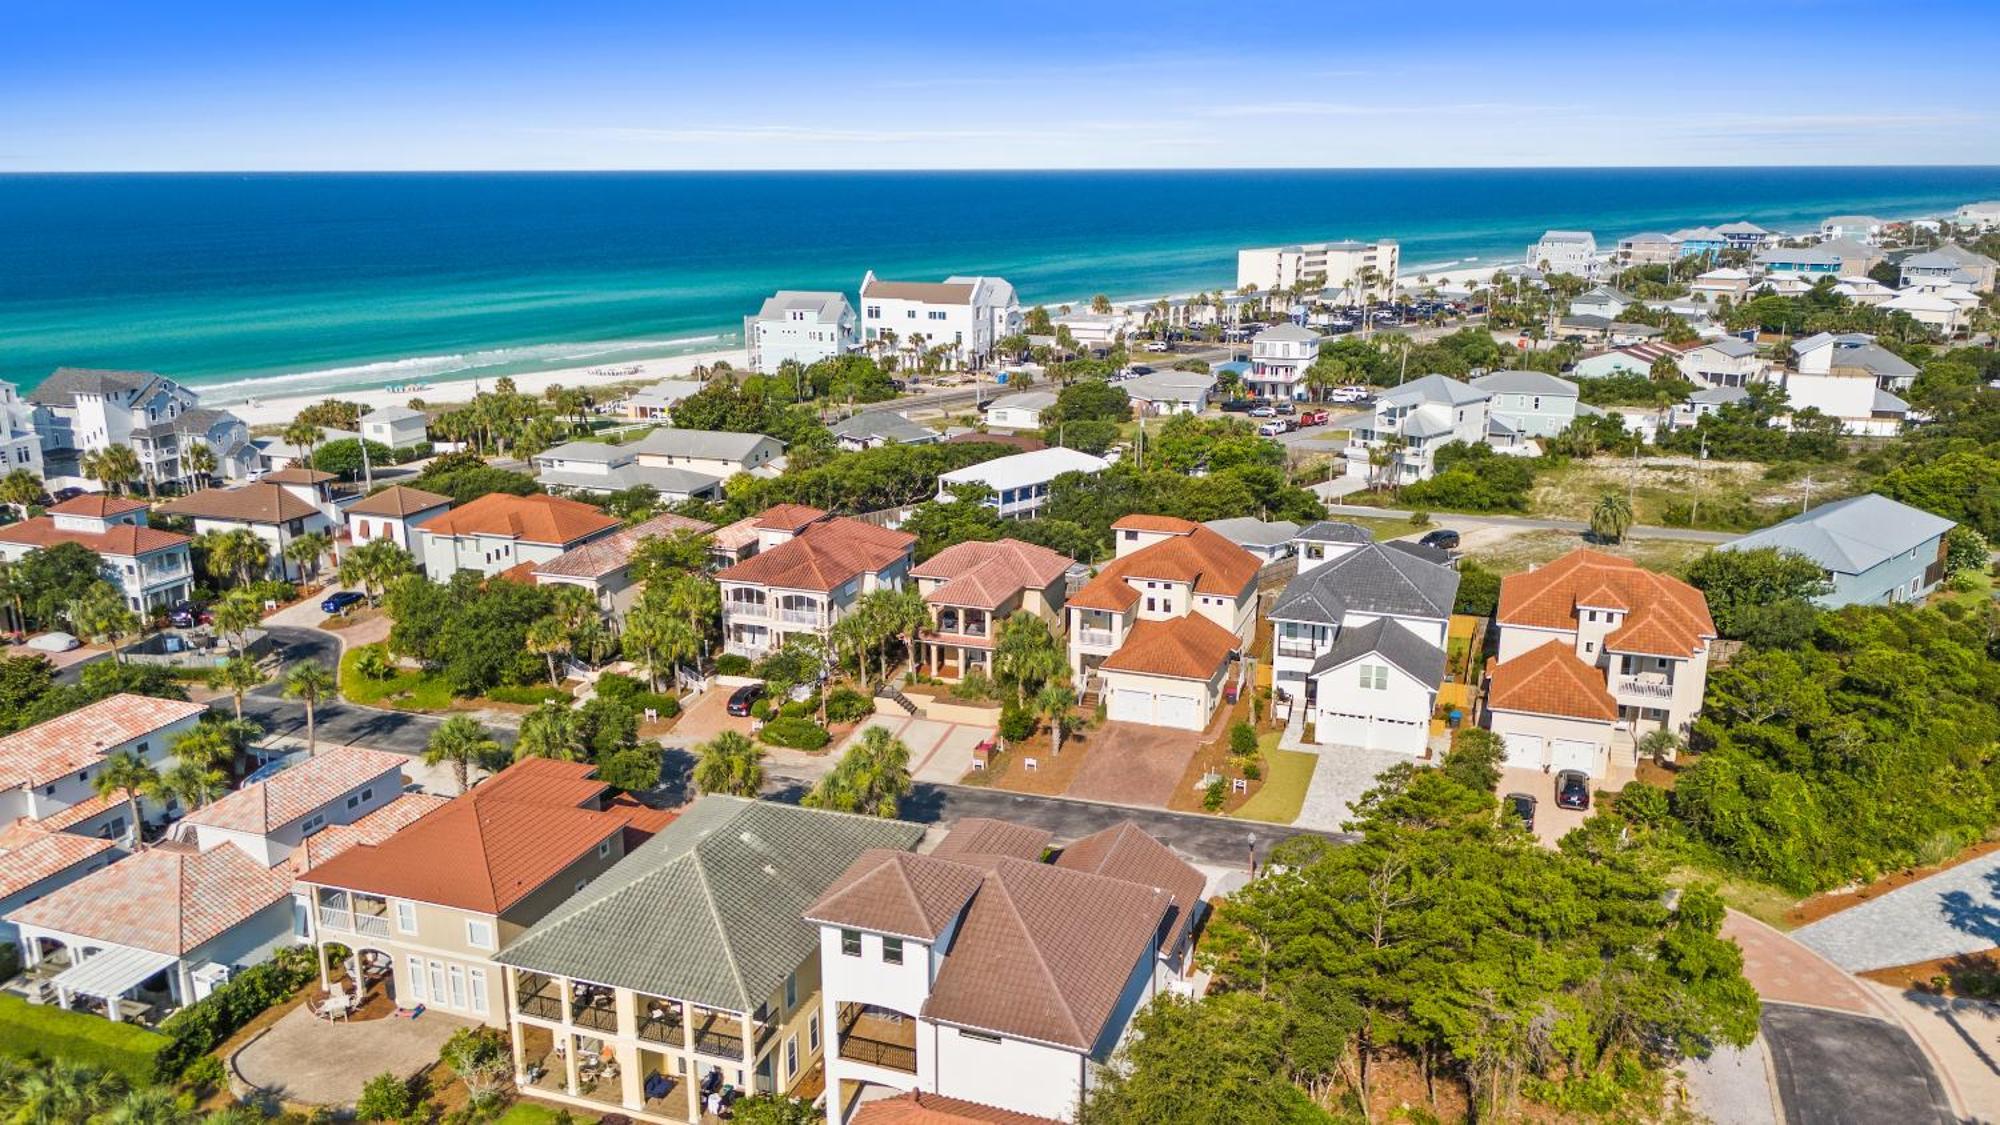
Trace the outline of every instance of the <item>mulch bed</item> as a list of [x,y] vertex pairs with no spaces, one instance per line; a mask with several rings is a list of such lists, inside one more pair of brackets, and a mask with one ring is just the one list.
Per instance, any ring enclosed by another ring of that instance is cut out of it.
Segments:
[[[1891,874],[1855,890],[1823,892],[1808,898],[1786,913],[1786,921],[1794,925],[1804,925],[1880,897],[1884,894],[1964,863],[2000,850],[2000,839],[1978,843],[1939,865],[1908,869]],[[1881,970],[1889,973],[1897,970]]]

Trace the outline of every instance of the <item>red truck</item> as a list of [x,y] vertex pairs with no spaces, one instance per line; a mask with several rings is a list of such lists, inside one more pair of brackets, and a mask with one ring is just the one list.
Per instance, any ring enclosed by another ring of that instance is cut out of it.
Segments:
[[1306,427],[1326,424],[1330,417],[1329,412],[1322,410],[1308,410],[1301,413],[1298,418],[1299,427]]

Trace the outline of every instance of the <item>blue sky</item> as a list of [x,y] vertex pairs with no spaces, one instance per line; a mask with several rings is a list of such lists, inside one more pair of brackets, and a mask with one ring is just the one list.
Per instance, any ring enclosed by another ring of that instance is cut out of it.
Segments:
[[2000,10],[1992,0],[1649,0],[1223,4],[1207,1],[931,3],[666,2],[254,3],[0,0],[0,172],[58,170],[1171,167],[2000,163]]

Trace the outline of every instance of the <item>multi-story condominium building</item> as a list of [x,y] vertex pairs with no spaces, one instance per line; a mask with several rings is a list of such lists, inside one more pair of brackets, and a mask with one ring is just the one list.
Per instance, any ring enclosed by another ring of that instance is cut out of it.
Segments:
[[450,511],[452,500],[447,496],[396,484],[378,491],[347,506],[345,510],[346,532],[351,542],[358,544],[377,539],[385,539],[410,552],[422,564],[422,548],[414,529]]
[[1307,393],[1302,381],[1305,372],[1317,360],[1321,339],[1319,335],[1308,328],[1289,322],[1260,331],[1252,340],[1251,368],[1245,379],[1248,389],[1255,395],[1272,398],[1303,399]]
[[975,668],[991,676],[992,654],[1001,624],[1015,615],[1025,613],[1041,617],[1057,630],[1062,628],[1067,574],[1074,563],[1067,557],[1040,546],[1007,538],[994,542],[969,541],[953,544],[909,572],[928,606],[932,624],[919,637],[914,661],[928,675],[955,682]]
[[[96,552],[103,561],[104,576],[120,588],[130,609],[141,614],[167,608],[188,598],[193,582],[189,536],[149,527],[149,509],[142,502],[93,493],[56,504],[41,515],[0,527],[0,561],[15,562],[32,552],[62,543],[74,543]],[[0,616],[10,615],[11,607],[4,608]]]
[[1738,337],[1725,336],[1680,353],[1674,360],[1682,375],[1699,386],[1708,388],[1743,387],[1766,381],[1769,375],[1769,363],[1760,356],[1755,345]]
[[1490,393],[1445,375],[1432,374],[1380,393],[1372,417],[1351,427],[1349,444],[1345,452],[1348,476],[1400,485],[1430,478],[1434,474],[1436,450],[1452,442],[1477,443],[1488,440]]
[[757,314],[744,318],[744,336],[750,368],[762,374],[774,374],[786,360],[805,365],[847,354],[860,346],[859,319],[843,293],[817,291],[780,291],[764,301]]
[[1592,232],[1569,230],[1549,230],[1527,251],[1526,265],[1551,273],[1563,273],[1581,277],[1593,277],[1597,270],[1597,246]]
[[1262,291],[1287,290],[1300,286],[1350,291],[1353,301],[1366,301],[1395,290],[1400,266],[1400,244],[1393,240],[1366,242],[1346,240],[1238,250],[1237,289],[1253,286]]
[[216,474],[229,479],[245,479],[258,469],[243,423],[229,413],[202,408],[195,393],[156,373],[60,368],[28,394],[28,401],[36,407],[33,425],[42,443],[43,475],[52,485],[101,489],[103,485],[82,476],[81,456],[116,445],[131,447],[139,459],[143,478],[159,486],[194,483],[179,458],[184,443],[203,442],[210,446],[217,462]]
[[1314,725],[1310,742],[1422,754],[1427,746],[1429,727],[1444,669],[1446,636],[1459,581],[1459,573],[1404,542],[1376,544],[1364,528],[1324,521],[1300,533],[1299,572],[1272,605],[1274,686]]
[[1946,242],[1932,250],[1906,258],[1899,263],[1901,285],[1906,288],[1911,286],[1930,287],[1960,286],[1982,294],[1994,292],[1996,272],[2000,267],[1993,259],[1969,250],[1953,242]]
[[1944,539],[1954,522],[1872,493],[1824,504],[1778,524],[1751,533],[1716,548],[1737,551],[1771,549],[1805,556],[1820,566],[1828,580],[1828,590],[1814,600],[1828,609],[1852,605],[1881,605],[1920,601],[1934,591],[1944,578]]
[[1046,504],[1052,482],[1058,477],[1068,473],[1098,474],[1110,467],[1110,462],[1101,457],[1058,446],[993,459],[941,474],[938,479],[937,500],[944,501],[954,500],[967,485],[978,486],[986,490],[982,504],[992,508],[1004,518],[1017,519],[1034,518]]
[[269,549],[268,574],[288,581],[303,578],[305,567],[285,556],[286,547],[303,534],[321,533],[334,536],[345,526],[344,509],[356,499],[355,494],[334,492],[335,474],[293,466],[265,475],[256,482],[228,488],[203,489],[161,505],[163,512],[191,518],[196,535],[247,529],[266,541]]
[[1617,256],[1620,263],[1628,265],[1665,264],[1675,261],[1679,256],[1679,248],[1670,235],[1658,232],[1643,232],[1620,239],[1617,248]]
[[429,520],[414,529],[422,548],[418,556],[429,578],[444,583],[461,569],[489,576],[520,566],[544,563],[593,540],[615,533],[621,521],[581,501],[546,495],[516,496],[494,492]]
[[1531,769],[1578,770],[1602,778],[1613,766],[1634,767],[1635,738],[1655,729],[1684,733],[1700,709],[1711,644],[1718,635],[1701,592],[1683,581],[1641,568],[1631,561],[1581,547],[1544,567],[1503,578],[1495,623],[1500,632],[1497,664],[1489,666],[1484,723],[1506,742],[1506,765]]
[[547,449],[532,458],[537,480],[552,492],[602,495],[642,487],[654,488],[663,502],[678,503],[691,499],[720,499],[723,480],[720,476],[675,466],[643,464],[639,446],[612,445],[593,441],[574,441]]
[[703,1122],[706,1096],[728,1086],[739,1092],[790,1094],[810,1075],[836,1029],[821,1000],[821,937],[802,917],[849,866],[878,849],[903,855],[923,836],[921,825],[711,794],[699,800],[595,882],[575,894],[506,946],[497,959],[506,967],[505,1004],[518,1086],[530,1096],[653,1122]]
[[1794,370],[1781,373],[1789,406],[1794,412],[1810,408],[1840,420],[1847,433],[1887,437],[1899,432],[1908,413],[1908,405],[1899,395],[1908,391],[1916,379],[1916,367],[1875,342],[1874,337],[1858,333],[1837,335],[1821,333],[1792,343]]
[[1489,441],[1498,447],[1559,434],[1569,426],[1579,414],[1579,389],[1575,383],[1543,372],[1518,370],[1497,372],[1471,379],[1471,386],[1488,394]]
[[13,384],[0,384],[0,476],[23,468],[38,478],[45,477],[42,453],[42,441],[35,428],[35,406],[22,400]]
[[1259,560],[1205,526],[1170,517],[1129,514],[1113,524],[1117,555],[1066,602],[1071,670],[1084,691],[1101,694],[1111,720],[1202,731],[1224,694],[1227,676],[1253,635]]
[[406,1008],[420,1004],[492,1025],[506,1027],[509,1013],[495,954],[623,860],[630,842],[662,827],[672,814],[608,800],[608,787],[595,779],[592,765],[528,757],[377,842],[356,844],[305,870],[297,880],[308,907],[306,940],[320,948],[323,969],[326,943],[343,944],[361,962],[365,975],[384,975],[393,1000]]
[[758,658],[781,645],[787,635],[803,633],[824,636],[867,592],[901,588],[910,569],[916,537],[802,505],[779,505],[756,516],[758,550],[750,557],[718,572],[726,652]]
[[911,355],[942,346],[957,366],[982,367],[992,353],[997,341],[1022,331],[1020,303],[1011,284],[1000,278],[953,276],[940,283],[881,281],[869,270],[860,287],[863,347],[889,354]]
[[[95,781],[110,756],[128,753],[159,770],[173,764],[172,742],[197,724],[206,709],[202,704],[120,693],[0,738],[0,823],[29,819],[63,832],[129,842],[134,838],[129,805],[123,798],[105,799],[96,794]],[[172,806],[142,796],[138,815],[152,823],[160,823]]]
[[1133,1016],[1152,998],[1173,988],[1186,992],[1187,947],[1203,910],[1204,876],[1129,821],[1072,843],[1046,862],[1050,833],[1018,824],[976,818],[960,821],[928,856],[884,848],[862,853],[803,914],[817,928],[823,1019],[835,1038],[825,1058],[829,1121],[844,1120],[850,1107],[886,1089],[936,1095],[1001,1112],[975,1120],[1070,1119],[1129,1030]]

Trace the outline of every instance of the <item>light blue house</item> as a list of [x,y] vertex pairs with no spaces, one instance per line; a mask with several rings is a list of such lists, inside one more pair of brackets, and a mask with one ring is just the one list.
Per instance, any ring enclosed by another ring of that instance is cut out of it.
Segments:
[[1724,234],[1710,227],[1695,227],[1675,231],[1668,237],[1679,247],[1679,257],[1692,257],[1708,254],[1717,254],[1730,247],[1730,242]]
[[1815,561],[1827,574],[1833,588],[1817,602],[1827,609],[1859,604],[1875,605],[1917,601],[1933,591],[1944,577],[1943,538],[1954,522],[1871,493],[1827,504],[1719,547],[1722,551],[1771,548],[1798,553]]
[[1755,260],[1768,274],[1777,276],[1836,277],[1842,274],[1845,260],[1840,254],[1821,247],[1777,248],[1761,251]]

